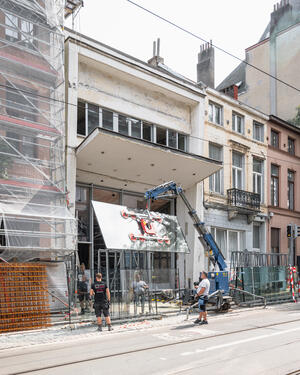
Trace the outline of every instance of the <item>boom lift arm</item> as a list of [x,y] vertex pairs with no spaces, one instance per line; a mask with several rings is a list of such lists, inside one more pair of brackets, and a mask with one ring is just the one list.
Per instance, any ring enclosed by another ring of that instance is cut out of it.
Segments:
[[210,232],[207,229],[204,222],[202,222],[198,216],[196,211],[191,205],[185,195],[182,188],[175,183],[176,182],[171,181],[160,185],[152,189],[149,189],[145,194],[145,198],[150,200],[154,200],[165,197],[175,197],[180,196],[182,199],[188,210],[188,212],[193,221],[195,229],[196,229],[199,235],[199,239],[214,266],[217,264],[220,271],[224,271],[227,267],[224,256],[219,248]]

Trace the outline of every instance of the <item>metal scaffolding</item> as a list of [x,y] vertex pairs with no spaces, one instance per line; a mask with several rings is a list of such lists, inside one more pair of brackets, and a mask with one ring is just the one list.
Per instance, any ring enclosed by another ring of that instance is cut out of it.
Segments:
[[67,195],[65,183],[65,173],[64,146],[65,142],[64,63],[64,45],[63,24],[66,4],[64,0],[0,0],[0,257],[6,260],[28,261],[34,259],[56,259],[74,251],[76,244],[76,221],[67,208]]

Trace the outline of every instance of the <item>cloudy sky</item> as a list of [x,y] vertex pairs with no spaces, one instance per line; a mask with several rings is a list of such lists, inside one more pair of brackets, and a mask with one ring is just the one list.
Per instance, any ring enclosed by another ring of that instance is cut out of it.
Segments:
[[[161,55],[164,59],[165,64],[174,70],[196,81],[196,74],[197,54],[200,47],[201,41],[180,31],[138,8],[133,5],[126,0],[84,0],[84,6],[75,20],[75,30],[140,59],[146,62],[152,55],[153,41],[160,37],[161,41]],[[137,3],[208,40],[212,39],[213,43],[241,58],[244,58],[244,50],[258,41],[269,21],[275,0],[153,0],[132,0]],[[238,61],[221,52],[216,51],[216,85],[234,69]],[[67,26],[71,26],[70,18],[67,22]]]

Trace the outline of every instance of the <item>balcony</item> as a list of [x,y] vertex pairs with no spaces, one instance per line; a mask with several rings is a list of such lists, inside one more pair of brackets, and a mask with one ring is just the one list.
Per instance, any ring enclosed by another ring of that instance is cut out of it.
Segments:
[[240,211],[260,211],[260,194],[250,192],[234,188],[227,190],[227,194],[228,206],[236,208]]

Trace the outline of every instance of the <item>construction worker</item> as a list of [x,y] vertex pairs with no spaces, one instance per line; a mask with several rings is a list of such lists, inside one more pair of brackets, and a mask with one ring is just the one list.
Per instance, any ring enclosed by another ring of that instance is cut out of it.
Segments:
[[208,324],[207,320],[207,316],[206,305],[208,301],[209,290],[210,288],[210,283],[207,277],[207,272],[203,271],[202,270],[201,277],[201,281],[197,289],[197,295],[199,298],[198,302],[199,310],[199,317],[193,322],[196,324],[200,324],[200,325],[204,324]]
[[96,277],[96,282],[92,284],[90,292],[90,296],[94,296],[94,300],[95,300],[94,304],[95,314],[97,318],[98,331],[102,331],[102,320],[101,316],[103,312],[106,322],[108,326],[108,331],[112,330],[111,322],[109,312],[110,292],[106,284],[102,280],[102,274],[97,272]]

